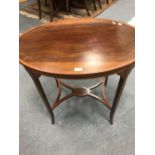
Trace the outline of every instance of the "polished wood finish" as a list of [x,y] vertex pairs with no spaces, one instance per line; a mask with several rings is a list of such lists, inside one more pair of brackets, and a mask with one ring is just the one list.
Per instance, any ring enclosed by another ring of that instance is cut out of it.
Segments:
[[[114,115],[116,111],[118,104],[126,82],[128,76],[134,66],[135,57],[134,54],[134,27],[127,25],[127,24],[115,21],[100,19],[71,19],[73,20],[68,20],[50,23],[42,25],[27,31],[20,36],[20,62],[26,69],[30,75],[34,82],[51,116],[52,122],[54,124],[54,118],[53,109],[67,99],[73,96],[89,96],[96,99],[105,105],[110,111],[110,123],[113,124]],[[40,75],[45,75],[50,76],[55,78],[58,90],[58,94],[57,98],[55,102],[51,104],[48,101],[44,91],[39,80]],[[87,88],[84,87],[80,88],[74,88],[71,86],[64,83],[60,79],[74,79],[95,78],[98,77],[102,77],[102,81],[91,87]],[[116,74],[120,76],[120,79],[117,88],[113,104],[110,103],[106,94],[105,88],[108,78],[110,74]],[[103,98],[100,97],[94,94],[92,94],[91,90],[101,85],[102,89]],[[67,88],[71,90],[71,93],[61,98],[61,90],[62,86]]]
[[[51,75],[56,77],[65,78],[85,78],[101,76],[107,74],[115,72],[119,69],[123,68],[133,63],[134,63],[134,28],[124,23],[115,22],[110,20],[94,19],[73,19],[71,20],[66,20],[45,24],[27,31],[27,32],[20,36],[20,63],[28,67],[47,75]],[[76,68],[81,68],[83,71],[75,71]]]

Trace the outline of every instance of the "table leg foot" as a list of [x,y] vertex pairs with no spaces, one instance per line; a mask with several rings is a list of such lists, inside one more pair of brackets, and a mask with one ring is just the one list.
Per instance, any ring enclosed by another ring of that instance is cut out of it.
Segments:
[[113,125],[113,119],[110,118],[110,124]]
[[53,124],[55,124],[55,119],[53,111],[52,110],[51,122]]

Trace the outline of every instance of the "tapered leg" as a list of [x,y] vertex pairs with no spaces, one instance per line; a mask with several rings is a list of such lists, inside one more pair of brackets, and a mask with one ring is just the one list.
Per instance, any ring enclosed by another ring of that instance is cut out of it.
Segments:
[[50,6],[50,20],[53,21],[54,8],[53,7],[53,0],[49,0]]
[[125,85],[126,83],[127,78],[132,68],[131,66],[130,68],[126,68],[128,69],[121,71],[123,72],[118,73],[120,76],[119,82],[117,88],[114,100],[110,114],[110,123],[113,124],[114,115],[116,111],[119,101]]
[[86,8],[88,16],[90,16],[90,15],[88,7],[86,0],[84,0],[85,10]]
[[41,84],[39,78],[40,75],[38,75],[31,70],[26,68],[25,68],[31,77],[34,82],[35,85],[44,103],[47,109],[48,110],[51,117],[52,124],[54,124],[55,123],[54,114],[51,108],[45,93]]
[[41,19],[41,13],[42,15],[41,8],[41,1],[39,0],[37,0],[38,6],[39,15],[39,19]]

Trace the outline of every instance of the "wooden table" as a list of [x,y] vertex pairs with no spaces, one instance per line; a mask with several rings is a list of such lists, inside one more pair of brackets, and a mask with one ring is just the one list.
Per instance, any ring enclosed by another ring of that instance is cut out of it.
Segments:
[[[31,29],[24,33],[20,37],[20,62],[25,68],[33,80],[49,112],[51,116],[52,122],[54,124],[54,118],[53,109],[59,105],[65,100],[73,96],[89,96],[96,99],[106,106],[110,111],[110,121],[112,125],[115,112],[124,87],[128,76],[130,72],[134,66],[135,61],[134,42],[135,28],[127,24],[115,21],[103,19],[71,19],[57,22],[48,23]],[[58,95],[57,98],[53,104],[49,103],[46,96],[39,79],[43,75],[52,77],[56,79]],[[113,104],[109,102],[105,92],[106,81],[108,76],[113,74],[117,74],[120,78],[114,99]],[[84,87],[80,88],[75,88],[63,82],[62,79],[83,79],[96,78],[98,77],[102,77],[102,80],[95,85],[88,88]],[[92,93],[92,89],[94,89],[99,86],[103,87],[102,88],[102,92],[103,96],[100,97]],[[65,87],[71,90],[71,93],[61,98],[61,87]]]

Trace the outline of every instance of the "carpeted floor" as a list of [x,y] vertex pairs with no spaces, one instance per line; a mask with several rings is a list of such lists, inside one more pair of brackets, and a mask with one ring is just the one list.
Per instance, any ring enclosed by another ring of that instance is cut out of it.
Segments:
[[[118,107],[115,117],[114,125],[111,126],[108,121],[109,119],[109,110],[99,102],[88,97],[80,98],[74,97],[54,110],[54,114],[55,112],[56,124],[51,126],[50,118],[38,93],[31,79],[21,65],[20,67],[19,73],[20,91],[20,113],[20,155],[134,155],[135,136],[134,130],[135,132],[134,115],[135,111],[134,104],[135,100],[134,79],[135,75],[133,70],[129,77]],[[134,0],[118,0],[114,5],[109,8],[98,17],[103,18],[110,18],[126,22],[129,22],[134,16]],[[55,81],[50,78],[44,77],[41,78],[42,82],[50,101],[53,101],[55,97]],[[34,26],[41,24],[39,20],[30,18],[20,15],[20,33]],[[118,76],[111,76],[108,83],[107,89],[107,93],[111,101],[113,100],[114,94],[118,81]],[[90,85],[96,81],[96,79],[92,80],[87,80],[77,81],[76,84],[81,83],[84,85]],[[97,89],[95,93],[100,94],[100,89]],[[68,93],[64,89],[63,94]],[[68,82],[73,83],[73,80]]]

